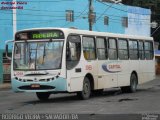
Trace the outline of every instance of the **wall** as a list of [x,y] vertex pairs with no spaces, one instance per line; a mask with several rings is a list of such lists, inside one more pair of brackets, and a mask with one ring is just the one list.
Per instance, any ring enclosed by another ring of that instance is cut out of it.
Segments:
[[[17,30],[25,29],[27,28],[48,27],[75,27],[79,29],[87,29],[88,31],[88,5],[86,1],[87,0],[83,0],[83,2],[80,2],[77,0],[73,1],[69,1],[53,2],[27,2],[27,5],[23,5],[24,9],[22,10],[17,10]],[[137,7],[134,7],[123,5],[108,3],[101,3],[96,1],[93,3],[94,9],[95,12],[96,10],[96,22],[93,26],[93,30],[96,31],[102,31],[126,34],[142,35],[146,35],[149,36],[150,34],[150,14],[151,14],[150,10]],[[75,19],[74,22],[66,22],[65,14],[65,10],[74,10]],[[122,17],[128,17],[129,24],[128,28],[123,27],[122,24]],[[108,16],[109,18],[109,25],[104,25],[104,16]]]
[[137,7],[128,6],[127,9],[128,7],[128,28],[125,29],[125,34],[138,35],[146,36],[150,36],[151,31],[149,30],[151,30],[150,27],[151,26],[150,23],[151,19],[150,21],[151,18],[150,17],[151,11],[148,9],[141,8]]
[[[17,9],[17,30],[27,29],[29,28],[50,27],[76,27],[79,29],[87,29],[88,31],[88,0],[81,0],[81,3],[77,0],[71,1],[73,0],[63,0],[55,2],[56,1],[32,1],[28,0],[30,1],[25,1],[25,4],[18,5],[16,6],[21,6],[24,8],[22,9]],[[95,31],[112,32],[116,33],[129,34],[142,35],[149,36],[150,34],[150,14],[151,14],[150,10],[142,8],[136,7],[127,6],[122,4],[102,3],[98,2],[99,1],[94,1],[93,5],[94,7],[94,11],[96,11],[96,22],[93,26],[93,30]],[[3,33],[0,37],[1,40],[3,44],[0,45],[0,48],[4,48],[4,41],[8,39],[13,39],[12,34],[13,34],[12,19],[12,10],[1,10],[0,13],[3,19],[1,20],[0,18],[0,32]],[[74,17],[74,22],[67,22],[65,16],[65,11],[67,10],[73,10],[75,18]],[[128,28],[123,27],[122,24],[122,17],[128,17],[128,19],[129,23]],[[109,18],[109,25],[104,25],[104,16],[108,16]],[[10,0],[2,0],[5,1],[12,1]],[[1,4],[0,8],[3,5]]]
[[[85,25],[88,24],[88,20],[87,19],[83,19],[82,16],[87,16],[87,14],[88,6],[86,2],[79,2],[78,0],[72,1],[63,1],[63,0],[60,2],[27,2],[27,5],[24,5],[25,10],[17,10],[17,20],[21,20],[22,21],[18,21],[17,28],[18,30],[30,28],[45,27],[77,27],[80,29],[88,29],[88,26]],[[66,22],[65,13],[66,10],[74,10],[75,18],[75,22]],[[79,7],[80,6],[82,7]],[[24,20],[26,21],[23,21]],[[79,24],[80,23],[82,24]]]

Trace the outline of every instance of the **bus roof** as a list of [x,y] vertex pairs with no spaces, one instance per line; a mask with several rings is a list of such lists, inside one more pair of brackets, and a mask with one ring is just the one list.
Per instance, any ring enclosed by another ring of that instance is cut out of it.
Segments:
[[143,36],[133,35],[129,35],[116,33],[102,32],[95,31],[83,30],[76,29],[70,28],[62,28],[50,27],[46,27],[44,28],[36,28],[26,29],[18,31],[17,30],[17,34],[19,32],[27,31],[36,30],[62,30],[62,31],[67,33],[70,34],[70,33],[77,34],[88,35],[103,36],[111,37],[122,38],[138,39],[149,40],[153,40],[153,38],[151,37]]

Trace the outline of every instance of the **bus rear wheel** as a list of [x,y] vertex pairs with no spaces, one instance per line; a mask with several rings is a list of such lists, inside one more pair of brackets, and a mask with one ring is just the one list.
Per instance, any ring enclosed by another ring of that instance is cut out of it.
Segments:
[[83,87],[82,91],[78,92],[77,91],[77,95],[80,99],[84,100],[89,99],[91,94],[91,85],[89,79],[86,77],[85,76],[83,83]]
[[44,101],[48,100],[48,99],[50,95],[50,93],[46,92],[36,92],[36,94],[39,100]]
[[137,76],[133,73],[132,75],[131,73],[130,82],[130,86],[121,87],[122,92],[127,93],[132,93],[136,92],[137,88],[138,82]]

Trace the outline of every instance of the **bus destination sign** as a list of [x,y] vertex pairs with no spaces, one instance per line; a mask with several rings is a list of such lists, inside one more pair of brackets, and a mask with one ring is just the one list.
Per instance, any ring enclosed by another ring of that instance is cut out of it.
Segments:
[[40,39],[64,39],[64,35],[62,31],[56,30],[44,30],[42,31],[27,31],[21,32],[16,34],[16,40],[34,40],[37,39],[35,40]]
[[60,36],[60,34],[56,32],[48,32],[46,33],[33,33],[31,37],[33,38],[31,39],[40,39],[53,38],[59,38]]

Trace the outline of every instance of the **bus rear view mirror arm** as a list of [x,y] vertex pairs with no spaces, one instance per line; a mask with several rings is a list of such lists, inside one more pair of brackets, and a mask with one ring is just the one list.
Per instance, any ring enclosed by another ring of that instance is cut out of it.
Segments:
[[11,57],[8,56],[8,43],[15,41],[13,40],[9,40],[5,42],[5,50],[6,58],[10,60],[11,60]]

